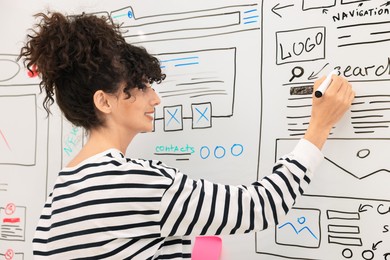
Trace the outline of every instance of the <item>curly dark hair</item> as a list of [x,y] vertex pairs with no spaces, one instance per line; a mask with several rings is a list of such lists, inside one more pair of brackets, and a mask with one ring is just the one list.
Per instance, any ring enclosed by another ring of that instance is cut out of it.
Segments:
[[66,118],[76,126],[81,126],[88,130],[100,126],[105,123],[99,117],[93,102],[93,95],[98,89],[108,93],[117,93],[121,85],[125,83],[124,91],[130,98],[130,89],[135,88],[145,89],[148,83],[152,84],[154,82],[160,83],[166,77],[161,71],[159,60],[149,54],[144,48],[135,46],[126,42],[120,31],[120,26],[113,24],[109,18],[85,14],[74,16],[66,16],[57,12],[39,13],[34,16],[41,19],[32,29],[32,35],[27,35],[27,42],[22,48],[18,59],[24,58],[24,65],[31,71],[35,66],[41,79],[40,85],[41,93],[44,89],[46,93],[43,105],[49,115],[50,107],[54,102],[54,95],[57,103]]

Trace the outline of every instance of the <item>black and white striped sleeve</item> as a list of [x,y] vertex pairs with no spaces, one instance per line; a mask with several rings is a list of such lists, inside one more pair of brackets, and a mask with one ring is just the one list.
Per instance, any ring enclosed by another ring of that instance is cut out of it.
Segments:
[[238,186],[217,184],[202,180],[196,181],[181,173],[177,173],[172,184],[163,195],[160,212],[161,222],[161,232],[163,236],[202,235],[212,235],[245,233],[265,229],[278,223],[281,218],[285,216],[296,200],[304,191],[310,182],[315,169],[323,159],[322,153],[313,144],[302,138],[292,152],[278,160],[274,166],[273,173],[248,186],[242,185]]

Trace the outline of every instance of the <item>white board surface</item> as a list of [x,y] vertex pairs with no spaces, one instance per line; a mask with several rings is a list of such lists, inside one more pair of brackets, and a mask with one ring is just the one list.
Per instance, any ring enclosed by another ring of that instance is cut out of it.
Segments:
[[0,5],[0,151],[0,259],[33,259],[31,242],[35,227],[45,200],[60,169],[79,151],[86,139],[84,131],[66,122],[56,108],[48,118],[43,108],[37,78],[29,76],[22,64],[14,61],[33,22],[32,14],[47,10],[60,11],[70,15],[84,12],[108,15],[116,22],[123,23],[124,35],[130,43],[143,46],[160,60],[167,79],[156,88],[163,102],[156,112],[153,132],[139,135],[127,151],[127,156],[158,159],[181,170],[194,178],[205,178],[211,181],[229,184],[248,184],[270,173],[276,158],[290,151],[307,127],[310,114],[310,88],[315,80],[336,68],[352,83],[356,91],[356,98],[349,112],[334,129],[324,149],[325,159],[307,192],[297,203],[283,222],[276,227],[259,233],[223,237],[222,260],[245,259],[305,259],[328,260],[359,259],[390,260],[390,168],[388,148],[390,144],[390,4],[382,0],[353,1],[349,0],[323,0],[257,1],[243,0],[189,1],[169,0],[103,1],[97,0],[15,1],[5,0]]

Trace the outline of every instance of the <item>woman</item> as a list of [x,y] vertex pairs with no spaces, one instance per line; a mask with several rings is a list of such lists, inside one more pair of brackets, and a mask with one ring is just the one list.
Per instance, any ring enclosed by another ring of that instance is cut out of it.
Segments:
[[[155,106],[160,103],[160,99],[151,87],[151,83],[164,81],[165,75],[161,73],[159,61],[142,48],[128,44],[121,35],[118,26],[111,24],[108,19],[87,15],[67,17],[59,13],[37,14],[40,21],[20,54],[28,68],[36,66],[42,80],[40,85],[46,92],[44,106],[47,111],[55,99],[66,118],[75,125],[85,127],[90,137],[80,152],[59,174],[52,192],[47,200],[33,240],[34,254],[37,259],[191,259],[191,236],[204,235],[236,234],[262,230],[276,224],[289,210],[308,185],[315,169],[324,157],[320,151],[332,127],[348,109],[354,97],[354,93],[349,83],[341,77],[333,76],[332,83],[322,98],[314,99],[310,124],[306,133],[291,153],[277,161],[272,174],[248,186],[232,186],[192,180],[177,169],[169,167],[158,161],[125,158],[125,153],[129,144],[138,133],[151,131]],[[323,79],[315,83],[315,90]]]

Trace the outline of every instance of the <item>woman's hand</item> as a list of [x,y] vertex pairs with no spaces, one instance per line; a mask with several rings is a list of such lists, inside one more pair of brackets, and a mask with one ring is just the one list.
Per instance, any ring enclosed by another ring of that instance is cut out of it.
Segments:
[[325,79],[325,76],[315,82],[314,87],[312,101],[312,109],[310,123],[304,137],[306,139],[315,145],[321,150],[332,128],[342,117],[352,104],[355,94],[350,83],[344,78],[340,76],[333,75],[332,80],[328,88],[320,98],[316,98],[314,94],[316,90]]

